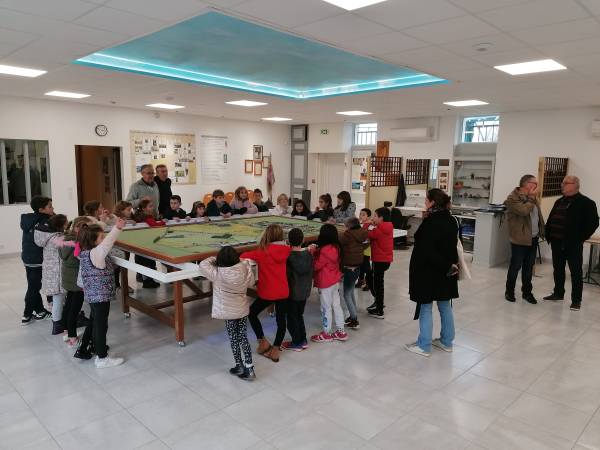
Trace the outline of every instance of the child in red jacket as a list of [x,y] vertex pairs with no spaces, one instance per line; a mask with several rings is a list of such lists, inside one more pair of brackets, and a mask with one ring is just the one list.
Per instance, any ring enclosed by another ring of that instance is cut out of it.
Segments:
[[[314,286],[318,288],[319,292],[323,325],[323,331],[311,337],[312,342],[332,342],[333,340],[346,341],[348,336],[344,329],[344,317],[339,294],[339,283],[342,277],[341,266],[342,251],[337,227],[331,224],[326,224],[321,227],[317,243],[310,246],[310,250],[314,258]],[[332,335],[332,310],[335,321],[336,330]]]
[[[239,257],[253,260],[257,263],[258,271],[257,292],[258,296],[251,306],[248,318],[252,328],[258,340],[257,352],[275,362],[279,361],[280,347],[286,332],[287,300],[289,296],[289,289],[287,281],[287,259],[291,251],[290,247],[285,244],[283,229],[278,224],[272,224],[267,227],[256,250],[244,252]],[[263,328],[257,314],[271,305],[275,305],[277,329],[273,347],[264,336]]]
[[374,227],[370,230],[368,235],[371,247],[372,275],[367,280],[371,292],[375,300],[373,304],[367,308],[368,314],[375,318],[384,319],[384,276],[390,265],[393,260],[393,226],[390,220],[391,215],[389,209],[383,207],[377,209],[373,216],[372,222]]

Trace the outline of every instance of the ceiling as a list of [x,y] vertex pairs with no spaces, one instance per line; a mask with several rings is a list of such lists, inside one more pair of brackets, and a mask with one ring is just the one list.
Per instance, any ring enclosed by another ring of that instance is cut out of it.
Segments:
[[[367,120],[375,120],[463,113],[473,114],[600,105],[600,0],[391,0],[350,12],[319,0],[51,0],[0,0],[0,63],[48,70],[47,74],[35,79],[0,76],[0,94],[37,98],[51,90],[85,92],[93,95],[79,102],[140,108],[149,103],[168,102],[183,104],[186,108],[176,114],[194,114],[250,120],[273,116],[292,117],[296,123],[343,121],[336,111],[361,110],[374,112]],[[113,72],[70,64],[75,59],[137,38],[206,12],[213,9],[361,55],[373,57],[387,63],[407,66],[452,81],[447,84],[300,101],[211,87],[123,72]],[[569,69],[551,73],[514,77],[495,70],[492,66],[552,57]],[[441,103],[447,101],[473,98],[489,101],[490,105],[455,110]],[[225,105],[225,101],[245,99],[269,102],[267,106],[248,108]],[[477,44],[492,44],[486,52],[478,52]]]

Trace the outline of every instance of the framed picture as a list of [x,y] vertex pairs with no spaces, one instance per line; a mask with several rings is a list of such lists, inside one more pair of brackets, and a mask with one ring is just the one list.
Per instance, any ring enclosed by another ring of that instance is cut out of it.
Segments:
[[263,156],[262,165],[263,163],[263,168],[268,168],[270,165],[271,161],[271,157],[269,156]]
[[262,176],[262,172],[263,166],[262,162],[256,162],[255,160],[254,165],[254,175],[257,176]]
[[245,168],[244,172],[247,173],[253,173],[254,167],[254,161],[252,160],[245,160]]
[[253,158],[255,161],[257,160],[261,162],[262,165],[263,155],[263,146],[261,145],[254,145],[253,148]]

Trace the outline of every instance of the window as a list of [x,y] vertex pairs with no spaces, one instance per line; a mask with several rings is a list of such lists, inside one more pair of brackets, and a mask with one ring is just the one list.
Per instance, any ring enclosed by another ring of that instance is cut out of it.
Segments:
[[465,118],[463,122],[463,129],[462,142],[467,143],[492,143],[497,142],[499,127],[499,116],[485,116],[483,117],[473,117]]
[[363,146],[372,145],[376,145],[377,141],[377,123],[367,123],[363,124],[356,124],[355,127],[354,145],[359,145]]
[[29,203],[32,197],[39,195],[51,196],[50,185],[48,150],[48,141],[0,139],[0,205]]

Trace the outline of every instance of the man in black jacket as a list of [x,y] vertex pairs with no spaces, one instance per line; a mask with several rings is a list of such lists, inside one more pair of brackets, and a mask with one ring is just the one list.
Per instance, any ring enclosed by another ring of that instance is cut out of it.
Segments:
[[171,184],[171,180],[168,176],[168,170],[165,164],[161,164],[156,166],[156,175],[154,180],[158,187],[159,191],[159,198],[158,213],[162,216],[170,210],[170,202],[172,195]]
[[565,281],[565,264],[568,263],[571,274],[572,291],[571,296],[571,311],[579,311],[581,306],[583,285],[583,244],[594,232],[598,228],[599,220],[597,209],[595,202],[580,193],[580,180],[574,176],[566,176],[563,181],[561,189],[563,196],[556,201],[550,213],[546,226],[546,239],[551,244],[555,286],[552,294],[544,298],[544,300],[555,301],[563,300],[565,291],[564,285]]

